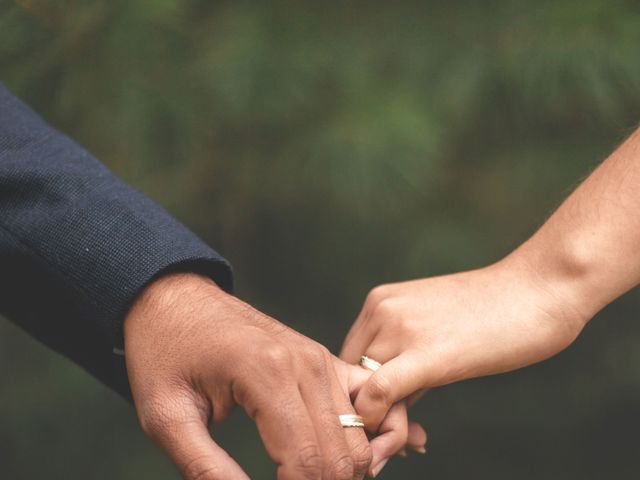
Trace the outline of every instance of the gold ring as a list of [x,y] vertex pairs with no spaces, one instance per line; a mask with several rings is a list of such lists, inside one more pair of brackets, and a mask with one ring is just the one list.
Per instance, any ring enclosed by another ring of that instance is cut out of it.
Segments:
[[382,365],[382,364],[366,356],[361,356],[359,363],[360,365],[361,366],[374,372],[378,370]]
[[365,427],[364,426],[363,418],[359,415],[355,414],[344,414],[339,416],[339,420],[343,428],[357,427],[361,428]]

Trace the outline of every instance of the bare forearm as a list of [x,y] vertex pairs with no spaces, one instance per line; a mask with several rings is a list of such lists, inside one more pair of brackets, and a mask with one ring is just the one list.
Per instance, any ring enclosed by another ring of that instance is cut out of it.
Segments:
[[471,378],[514,370],[546,359],[561,351],[574,341],[586,323],[597,311],[640,281],[640,131],[633,135],[586,179],[531,238],[503,260],[487,267],[461,273],[380,286],[370,292],[359,316],[346,339],[341,356],[353,364],[363,354],[383,364],[359,392],[355,405],[369,428],[375,428],[384,417],[390,404],[420,390]]
[[531,239],[526,242],[505,260],[509,262],[526,263],[546,287],[580,311],[583,318],[586,322],[601,308],[640,282],[640,128],[630,137],[575,190]]

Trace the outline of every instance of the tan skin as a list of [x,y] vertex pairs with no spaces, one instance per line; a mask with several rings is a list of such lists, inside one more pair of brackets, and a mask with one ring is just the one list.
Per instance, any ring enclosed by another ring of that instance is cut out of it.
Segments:
[[[139,419],[145,432],[164,449],[187,480],[248,479],[241,467],[211,438],[208,428],[222,422],[236,405],[240,405],[255,422],[268,453],[277,465],[277,479],[361,479],[370,468],[371,448],[363,428],[342,428],[337,415],[355,412],[350,398],[372,373],[360,367],[349,365],[330,354],[326,348],[221,290],[210,280],[195,274],[171,274],[156,280],[139,297],[125,319],[125,352],[131,387]],[[385,433],[373,441],[397,451],[408,443],[419,449],[427,441],[424,432],[419,426],[407,422],[406,408],[402,402],[390,407],[381,429]]]
[[[349,364],[340,363],[321,346],[220,290],[211,281],[196,275],[171,275],[158,279],[140,297],[125,320],[126,357],[133,394],[143,428],[165,449],[187,480],[247,478],[243,471],[211,438],[206,426],[221,422],[237,403],[255,420],[269,454],[278,465],[278,478],[362,478],[365,471],[376,475],[390,457],[407,443],[421,451],[427,438],[420,426],[407,423],[404,399],[413,402],[425,389],[474,377],[511,370],[548,358],[568,346],[598,310],[638,283],[640,276],[640,201],[640,133],[636,132],[565,201],[533,237],[499,263],[474,271],[377,287],[370,294],[344,345],[341,357]],[[369,445],[361,429],[341,429],[336,414],[352,412],[350,397],[357,393],[356,410],[364,416],[369,431],[381,433]],[[352,366],[363,353],[385,364],[374,375]]]
[[[360,390],[355,405],[370,430],[376,430],[389,406],[405,397],[414,402],[426,389],[466,379],[513,370],[545,359],[563,350],[577,337],[587,322],[603,307],[640,282],[640,130],[638,130],[589,176],[530,239],[503,260],[484,268],[457,274],[384,285],[372,290],[344,343],[341,358],[350,363],[365,354],[384,364]],[[373,447],[373,464],[384,460],[384,456]]]

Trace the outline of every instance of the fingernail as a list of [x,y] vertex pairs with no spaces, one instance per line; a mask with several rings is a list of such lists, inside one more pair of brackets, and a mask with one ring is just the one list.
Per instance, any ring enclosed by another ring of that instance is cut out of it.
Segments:
[[425,446],[410,446],[410,448],[414,450],[416,452],[424,455],[425,454],[427,453]]
[[397,452],[397,455],[403,457],[407,457],[407,452],[404,448]]
[[381,471],[389,460],[388,457],[377,464],[371,471],[371,477],[375,478]]

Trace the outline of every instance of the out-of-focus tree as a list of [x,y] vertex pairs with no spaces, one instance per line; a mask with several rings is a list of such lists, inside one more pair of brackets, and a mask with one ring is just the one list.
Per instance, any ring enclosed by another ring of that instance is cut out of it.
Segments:
[[[527,236],[562,197],[637,124],[640,117],[640,11],[636,2],[609,0],[398,2],[242,2],[191,0],[25,0],[0,3],[0,79],[54,124],[87,147],[118,174],[158,200],[235,263],[240,294],[336,349],[368,288],[378,283],[469,268],[498,259]],[[435,430],[431,460],[389,465],[389,478],[414,476],[504,478],[599,478],[598,473],[637,471],[626,429],[638,411],[640,363],[633,338],[640,342],[640,327],[628,320],[640,305],[633,293],[607,312],[572,351],[550,363],[521,373],[435,391],[416,414]],[[55,471],[65,478],[173,478],[174,472],[145,446],[128,409],[70,365],[40,349],[4,323],[0,327],[0,410],[10,414],[0,421],[0,464],[8,478],[31,478]],[[256,438],[242,443],[250,424],[238,419],[239,432],[225,431],[224,437],[255,478],[270,478],[270,468]],[[614,444],[595,457],[598,432]],[[32,455],[48,461],[30,462]]]

